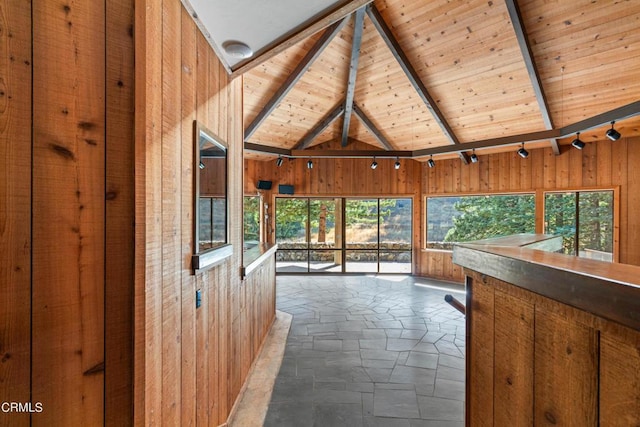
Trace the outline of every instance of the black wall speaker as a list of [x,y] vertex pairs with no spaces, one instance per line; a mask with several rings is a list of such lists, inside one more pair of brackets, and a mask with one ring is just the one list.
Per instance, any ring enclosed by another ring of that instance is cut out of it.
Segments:
[[257,185],[257,189],[264,190],[270,190],[272,187],[272,181],[267,181],[259,180]]
[[294,193],[294,186],[292,185],[286,185],[280,184],[279,187],[279,193],[282,194],[286,194],[293,195]]

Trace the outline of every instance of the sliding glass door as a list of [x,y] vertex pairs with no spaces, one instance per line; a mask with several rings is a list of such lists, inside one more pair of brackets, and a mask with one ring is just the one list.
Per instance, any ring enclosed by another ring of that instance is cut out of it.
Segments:
[[343,273],[410,273],[412,262],[412,200],[408,198],[400,199],[393,198],[385,199],[369,198],[365,199],[345,198],[276,198],[276,242],[279,248],[276,258],[278,273],[320,272]]

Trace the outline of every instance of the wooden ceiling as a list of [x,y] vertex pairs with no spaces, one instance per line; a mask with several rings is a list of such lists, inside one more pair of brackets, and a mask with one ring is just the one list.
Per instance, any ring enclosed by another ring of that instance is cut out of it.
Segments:
[[[478,147],[478,153],[516,150],[515,144],[525,140],[527,148],[569,144],[578,130],[583,141],[602,140],[611,120],[623,136],[640,135],[640,1],[554,0],[433,0],[377,0],[243,73],[245,141],[267,151],[287,153],[291,150],[310,149],[321,144],[341,147],[348,151],[353,142],[368,144],[372,149],[406,151],[407,155],[426,160],[428,154],[444,157],[460,156],[460,151]],[[347,119],[348,133],[342,130]]]

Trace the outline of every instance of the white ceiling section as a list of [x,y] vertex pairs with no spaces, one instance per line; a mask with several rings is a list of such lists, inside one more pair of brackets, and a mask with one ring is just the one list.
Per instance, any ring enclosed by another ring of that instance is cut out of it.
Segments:
[[[248,45],[254,53],[258,52],[303,26],[328,10],[343,2],[338,0],[188,0],[192,10],[197,14],[196,20],[210,35],[210,42],[231,69],[244,59],[228,56],[222,47],[226,41],[239,41]],[[182,1],[187,4],[187,0]]]

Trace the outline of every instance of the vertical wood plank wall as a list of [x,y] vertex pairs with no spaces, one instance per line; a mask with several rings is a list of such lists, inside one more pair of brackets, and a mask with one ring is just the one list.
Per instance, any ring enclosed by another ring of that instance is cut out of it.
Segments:
[[285,160],[281,168],[277,168],[274,161],[246,160],[245,165],[245,194],[256,194],[257,180],[269,180],[273,182],[272,190],[263,192],[269,201],[276,193],[278,184],[293,184],[297,194],[317,196],[330,195],[358,196],[363,195],[414,195],[414,274],[463,283],[464,277],[462,269],[452,264],[450,251],[424,250],[424,199],[428,196],[467,193],[485,193],[551,190],[586,187],[620,187],[620,262],[640,265],[640,219],[634,212],[640,211],[640,168],[634,166],[640,161],[640,153],[634,149],[640,138],[622,138],[616,142],[602,141],[590,143],[581,151],[564,146],[561,155],[555,156],[550,149],[532,149],[527,159],[520,158],[515,152],[481,155],[479,163],[464,165],[459,159],[439,160],[434,168],[411,160],[401,160],[403,166],[398,172],[392,168],[393,160],[378,159],[380,166],[375,170],[369,169],[371,159],[313,159],[314,167],[310,172],[306,167],[306,159]]
[[[0,402],[42,403],[42,413],[0,413],[0,425],[218,425],[225,422],[274,317],[275,268],[270,264],[242,281],[240,277],[242,242],[241,217],[232,218],[231,238],[235,251],[231,261],[196,276],[190,271],[193,246],[193,119],[197,119],[230,143],[230,211],[242,210],[242,79],[230,81],[218,59],[178,0],[114,0],[62,3],[0,0],[0,271]],[[195,309],[195,289],[203,290],[204,307]]]
[[[135,380],[135,423],[142,425],[217,425],[225,423],[275,315],[275,267],[267,265],[243,281],[240,276],[242,245],[242,216],[232,214],[242,210],[243,150],[242,106],[242,78],[230,80],[221,63],[179,0],[136,1],[136,27],[141,37],[136,40],[136,79],[139,90],[136,95],[136,225],[136,247]],[[193,161],[193,119],[205,126],[228,144],[229,209],[231,213],[230,239],[234,249],[233,256],[218,266],[193,276],[191,270],[194,213],[192,197],[194,168]],[[195,309],[195,290],[202,290],[202,307]]]

